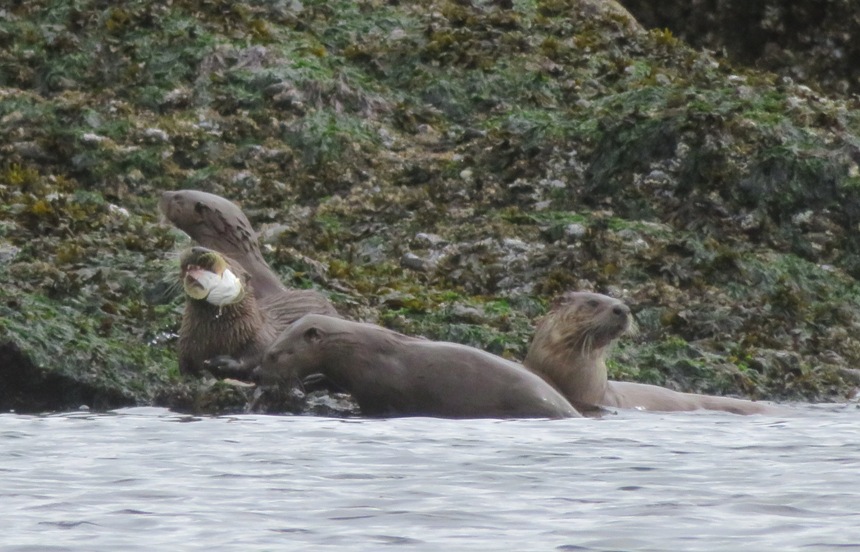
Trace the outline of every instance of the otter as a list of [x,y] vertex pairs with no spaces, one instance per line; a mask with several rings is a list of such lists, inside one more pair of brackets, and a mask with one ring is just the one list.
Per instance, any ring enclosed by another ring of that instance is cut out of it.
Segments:
[[266,349],[277,337],[278,329],[271,319],[263,312],[250,286],[249,275],[239,263],[212,250],[196,247],[183,252],[180,257],[180,277],[186,296],[186,302],[179,334],[179,373],[195,375],[202,373],[208,362],[218,357],[230,357],[249,369],[258,363]]
[[700,409],[725,411],[737,414],[765,414],[778,412],[775,408],[747,400],[679,392],[653,385],[608,380],[605,358],[607,348],[616,338],[629,331],[631,324],[630,309],[621,301],[601,294],[582,292],[568,292],[558,299],[544,318],[540,321],[524,362],[525,366],[551,383],[581,412],[599,414],[603,407],[632,408],[650,411],[688,411]]
[[[216,251],[238,262],[247,272],[253,282],[254,294],[259,299],[266,299],[272,296],[278,296],[291,291],[286,288],[262,256],[257,235],[248,219],[239,207],[225,198],[209,193],[193,190],[164,191],[159,202],[159,209],[168,220],[202,246]],[[315,292],[303,292],[302,299],[305,303],[304,307],[307,312],[334,312],[334,309],[325,297]]]
[[324,315],[308,314],[292,324],[272,345],[264,356],[258,375],[264,384],[284,384],[292,386],[312,375],[320,375],[351,394],[358,404],[362,414],[370,417],[423,416],[454,418],[561,418],[581,416],[561,394],[535,374],[516,363],[468,346],[410,337],[376,325],[349,321]]
[[316,292],[283,289],[280,293],[258,298],[254,292],[254,279],[239,262],[213,250],[201,247],[192,247],[180,255],[180,278],[187,299],[179,334],[179,367],[182,374],[199,375],[206,369],[218,375],[249,379],[265,351],[290,324],[309,312],[337,315],[327,302],[322,304],[316,301]]

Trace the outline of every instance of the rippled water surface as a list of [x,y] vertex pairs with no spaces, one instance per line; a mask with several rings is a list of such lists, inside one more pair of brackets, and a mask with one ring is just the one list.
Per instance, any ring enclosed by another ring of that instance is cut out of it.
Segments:
[[159,409],[137,408],[112,413],[41,416],[0,415],[0,549],[44,551],[221,550],[658,550],[662,551],[769,550],[860,550],[860,411],[856,405],[798,408],[799,415],[784,417],[743,417],[720,413],[654,414],[627,412],[603,420],[461,421],[430,419],[357,420],[252,415],[216,418],[190,418]]

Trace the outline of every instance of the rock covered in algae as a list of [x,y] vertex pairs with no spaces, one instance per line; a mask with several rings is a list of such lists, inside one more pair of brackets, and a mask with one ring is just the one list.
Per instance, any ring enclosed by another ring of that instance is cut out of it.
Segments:
[[770,0],[751,2],[743,0],[697,0],[680,2],[643,0],[621,0],[646,27],[667,28],[691,45],[725,53],[732,59],[743,64],[773,71],[807,85],[837,94],[857,93],[860,89],[860,69],[856,62],[860,53],[860,20],[855,3],[850,0],[804,0],[789,2]]
[[146,301],[157,284],[174,280],[181,236],[157,222],[156,202],[161,190],[196,187],[239,202],[265,237],[264,254],[288,286],[317,288],[330,296],[343,314],[418,335],[467,343],[513,359],[523,359],[533,325],[553,295],[571,288],[613,293],[629,302],[642,329],[638,337],[620,343],[609,360],[613,376],[689,390],[771,399],[840,400],[852,392],[860,359],[860,249],[856,238],[860,204],[860,113],[853,98],[815,89],[690,48],[670,32],[644,29],[616,4],[580,0],[380,2],[157,2],[133,0],[116,5],[84,0],[57,3],[39,0],[0,10],[0,278],[0,408],[27,411],[179,402],[199,411],[243,411],[254,398],[247,388],[180,381],[175,350],[182,301]]

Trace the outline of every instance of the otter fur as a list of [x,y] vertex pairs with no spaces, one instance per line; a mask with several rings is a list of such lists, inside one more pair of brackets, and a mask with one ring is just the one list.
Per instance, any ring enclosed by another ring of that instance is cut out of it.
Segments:
[[[333,314],[333,309],[327,302],[321,305],[316,299],[315,293],[302,290],[285,290],[259,299],[254,292],[252,277],[239,262],[210,249],[195,246],[180,255],[180,278],[187,298],[179,335],[179,371],[184,374],[200,374],[204,369],[235,377],[249,378],[264,352],[291,323],[309,312]],[[226,285],[239,286],[236,290],[223,289]]]
[[238,262],[247,272],[254,283],[254,291],[258,298],[280,293],[285,289],[282,283],[263,258],[259,245],[257,235],[248,219],[239,207],[230,201],[215,194],[194,190],[164,191],[158,205],[165,218],[203,247],[214,250]]
[[258,375],[264,383],[294,385],[317,373],[351,394],[365,416],[428,416],[452,418],[525,418],[529,417],[556,418],[582,417],[557,390],[521,365],[478,349],[459,344],[426,340],[407,336],[373,324],[359,323],[317,314],[309,314],[292,324],[266,352]]
[[608,380],[605,358],[607,349],[616,338],[629,331],[631,324],[630,309],[621,301],[601,294],[582,292],[568,292],[556,301],[548,313],[539,323],[524,363],[529,369],[540,375],[553,385],[580,411],[588,413],[600,412],[604,407],[629,408],[651,411],[688,411],[702,409],[723,411],[739,414],[758,414],[777,413],[778,410],[768,405],[740,399],[679,392],[653,385]]

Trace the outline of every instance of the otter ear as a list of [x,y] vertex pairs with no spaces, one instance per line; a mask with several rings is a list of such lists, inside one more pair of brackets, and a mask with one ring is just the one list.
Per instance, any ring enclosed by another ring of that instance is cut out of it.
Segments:
[[306,330],[303,335],[304,339],[308,342],[313,343],[317,342],[322,339],[322,333],[320,329],[312,326]]

